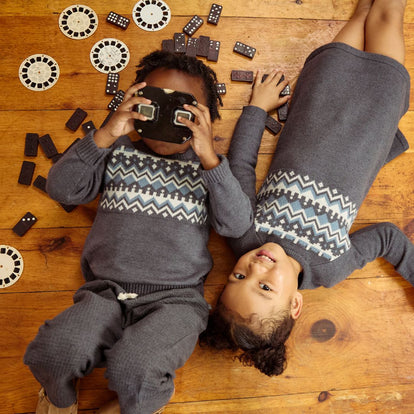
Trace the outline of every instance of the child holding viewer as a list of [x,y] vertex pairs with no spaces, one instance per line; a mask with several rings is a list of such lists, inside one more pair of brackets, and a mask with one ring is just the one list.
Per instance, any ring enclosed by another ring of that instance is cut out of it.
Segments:
[[[240,237],[247,229],[249,218],[243,223],[233,209],[234,204],[248,209],[249,201],[231,172],[226,158],[213,152],[212,123],[218,116],[219,97],[216,91],[216,74],[198,59],[157,51],[143,58],[137,70],[136,83],[126,92],[124,101],[105,126],[90,133],[75,145],[51,168],[47,182],[47,191],[53,199],[66,204],[83,204],[94,200],[103,187],[96,217],[84,246],[81,263],[86,283],[74,294],[74,305],[41,326],[35,339],[29,344],[24,360],[42,386],[36,414],[73,414],[77,412],[76,380],[90,373],[95,367],[105,365],[110,389],[116,392],[119,400],[102,409],[100,413],[146,414],[160,411],[173,395],[175,370],[182,366],[192,353],[200,333],[207,326],[208,306],[203,296],[203,283],[212,266],[212,260],[207,247],[210,225],[222,236]],[[134,131],[134,119],[147,120],[132,108],[139,103],[150,104],[149,100],[134,94],[146,85],[191,93],[199,104],[184,107],[196,116],[195,122],[179,119],[193,131],[193,138],[182,145],[143,138],[132,142],[127,134]]]
[[255,217],[253,226],[240,238],[231,238],[230,243],[238,260],[210,318],[207,330],[201,336],[201,342],[220,349],[242,350],[238,357],[246,365],[254,366],[268,376],[281,374],[286,366],[285,345],[295,321],[301,313],[303,300],[299,289],[312,289],[321,286],[330,287],[343,280],[355,270],[378,257],[387,259],[405,279],[414,285],[414,244],[392,223],[374,224],[349,235],[349,230],[366,195],[380,168],[409,147],[397,124],[409,106],[410,77],[404,66],[403,16],[406,0],[360,0],[353,16],[331,43],[316,49],[307,59],[297,83],[290,107],[289,117],[282,132],[267,177],[256,197],[255,191],[257,155],[268,112],[285,102],[278,96],[286,85],[278,83],[282,75],[274,70],[263,83],[261,71],[257,73],[249,106],[245,107],[235,129],[229,153],[230,167],[252,202],[249,210]]

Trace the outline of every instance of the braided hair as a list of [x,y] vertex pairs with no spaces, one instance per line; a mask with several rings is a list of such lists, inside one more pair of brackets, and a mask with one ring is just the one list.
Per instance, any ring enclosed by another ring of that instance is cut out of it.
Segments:
[[200,60],[196,58],[184,55],[180,55],[165,51],[155,51],[141,59],[137,67],[135,83],[142,82],[150,73],[159,68],[174,69],[202,79],[207,97],[207,103],[212,123],[216,118],[221,119],[218,110],[218,105],[222,106],[222,100],[216,89],[217,77],[214,71]]

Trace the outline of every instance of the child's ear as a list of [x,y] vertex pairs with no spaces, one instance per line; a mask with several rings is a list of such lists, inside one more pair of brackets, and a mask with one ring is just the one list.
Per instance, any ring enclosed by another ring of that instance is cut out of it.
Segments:
[[303,302],[303,298],[302,294],[298,291],[296,291],[293,296],[291,303],[290,311],[292,318],[296,320],[300,315],[302,310]]

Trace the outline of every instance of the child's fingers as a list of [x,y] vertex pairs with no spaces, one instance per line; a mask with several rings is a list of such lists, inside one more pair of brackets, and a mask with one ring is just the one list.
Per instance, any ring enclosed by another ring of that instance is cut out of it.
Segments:
[[131,86],[126,92],[124,97],[124,101],[130,100],[129,99],[133,96],[134,96],[137,91],[145,87],[146,85],[146,83],[145,82],[141,82]]
[[263,75],[262,72],[263,74],[262,70],[258,69],[257,69],[255,73],[253,86],[256,86],[262,83],[261,78],[262,80]]
[[125,111],[131,111],[135,105],[142,104],[147,104],[147,105],[151,104],[151,100],[147,99],[148,98],[132,96],[130,99],[124,99],[123,103],[119,106],[118,110]]
[[291,98],[291,95],[286,95],[282,97],[281,96],[279,102],[279,106],[281,106],[288,102]]
[[140,113],[135,111],[131,111],[130,114],[130,116],[131,118],[143,121],[147,121],[148,118],[144,115]]
[[268,76],[265,82],[270,84],[271,83],[278,85],[276,84],[279,82],[283,75],[283,72],[273,69]]
[[286,79],[281,82],[280,81],[280,80],[284,74],[276,69],[273,69],[262,83],[266,85],[269,84],[274,84],[281,90],[283,90],[289,83],[290,82]]
[[186,118],[184,118],[180,116],[178,116],[177,120],[181,123],[185,125],[187,127],[194,132],[193,129],[195,125],[193,122]]
[[184,109],[185,109],[193,113],[198,120],[199,123],[205,125],[205,124],[209,124],[211,123],[210,118],[210,112],[208,108],[202,104],[199,103],[197,106],[184,104]]

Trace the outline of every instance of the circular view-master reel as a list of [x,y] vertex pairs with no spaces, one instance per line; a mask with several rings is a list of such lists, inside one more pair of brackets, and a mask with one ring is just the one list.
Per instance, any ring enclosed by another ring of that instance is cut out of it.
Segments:
[[49,89],[57,82],[60,73],[58,63],[51,57],[44,54],[37,54],[27,57],[21,64],[19,70],[19,76],[20,80],[25,87],[34,91],[43,91]]
[[92,48],[90,54],[90,59],[93,66],[99,71],[103,73],[117,73],[126,67],[130,58],[130,53],[126,44],[119,40],[111,38],[107,38],[99,41]]
[[163,29],[169,22],[171,18],[171,12],[168,6],[164,1],[160,0],[142,0],[135,4],[132,14],[134,21],[138,27],[144,30],[149,31],[157,31]]
[[5,245],[0,245],[0,288],[5,288],[10,286],[17,282],[21,275],[23,271],[23,259],[19,251],[12,247]]
[[64,35],[72,39],[84,39],[90,37],[96,30],[98,26],[98,17],[94,10],[87,6],[81,5],[72,5],[63,10],[59,17],[59,27]]

